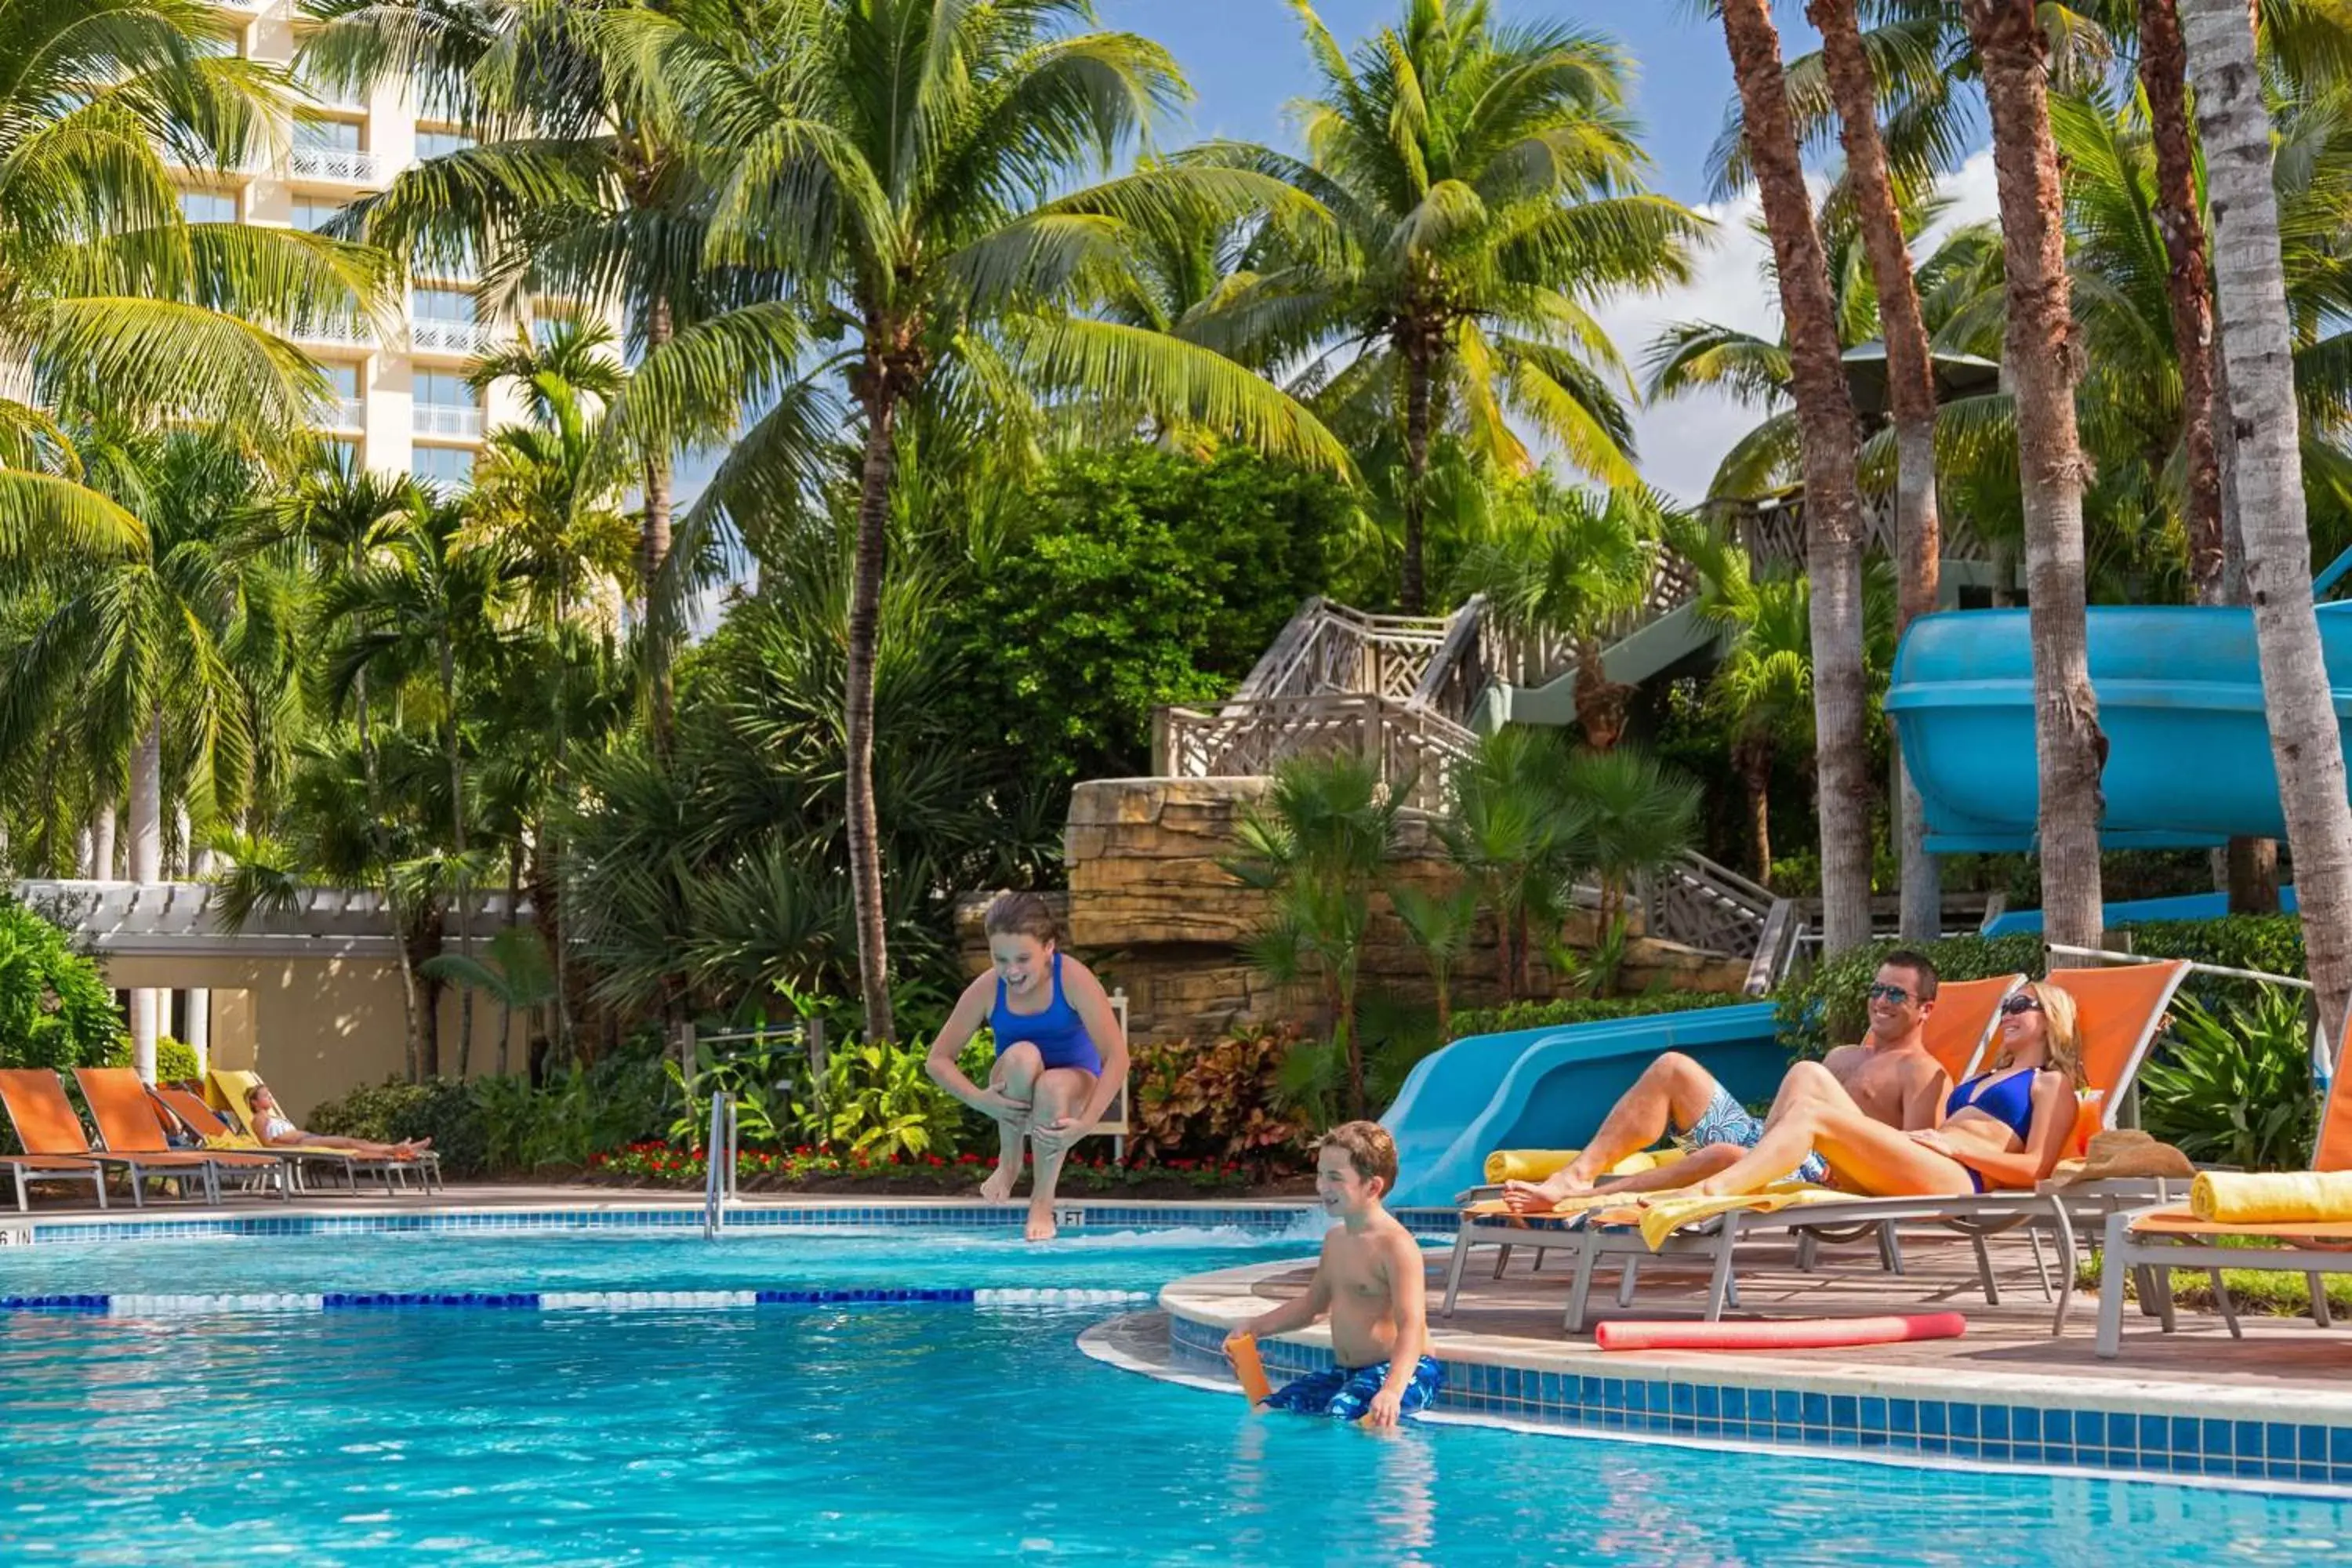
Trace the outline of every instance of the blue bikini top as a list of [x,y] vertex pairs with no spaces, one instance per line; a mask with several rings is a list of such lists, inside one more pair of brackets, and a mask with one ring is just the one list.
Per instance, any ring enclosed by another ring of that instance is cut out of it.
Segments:
[[1948,1119],[1964,1107],[1975,1109],[2007,1125],[2021,1142],[2027,1142],[2032,1120],[2032,1089],[2038,1068],[2021,1068],[2002,1076],[1983,1075],[1955,1086],[1947,1100],[1945,1114]]

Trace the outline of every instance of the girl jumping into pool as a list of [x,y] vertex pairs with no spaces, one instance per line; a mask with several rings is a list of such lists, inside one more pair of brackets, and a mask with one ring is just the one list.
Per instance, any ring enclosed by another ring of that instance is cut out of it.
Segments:
[[[1006,1202],[1023,1168],[1024,1138],[1036,1163],[1025,1235],[1031,1241],[1055,1237],[1053,1205],[1060,1170],[1070,1148],[1103,1114],[1127,1080],[1128,1046],[1102,984],[1085,964],[1058,952],[1055,923],[1045,900],[1033,893],[1008,893],[992,901],[984,919],[992,967],[968,985],[929,1050],[926,1068],[934,1081],[962,1102],[992,1116],[1000,1127],[1000,1163],[980,1193],[989,1202]],[[959,1068],[958,1055],[983,1024],[992,1029],[996,1054],[986,1088],[978,1087]]]

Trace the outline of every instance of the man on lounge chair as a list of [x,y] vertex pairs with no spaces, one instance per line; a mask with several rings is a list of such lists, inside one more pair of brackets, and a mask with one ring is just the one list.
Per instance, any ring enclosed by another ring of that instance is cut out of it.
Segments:
[[[1749,1112],[1696,1060],[1677,1051],[1658,1057],[1615,1105],[1576,1161],[1542,1181],[1506,1183],[1504,1200],[1515,1213],[1547,1213],[1560,1200],[1593,1191],[1614,1164],[1671,1131],[1691,1151],[1683,1160],[1607,1183],[1611,1194],[1685,1187],[1727,1169],[1758,1143],[1765,1124]],[[1822,1064],[1865,1115],[1906,1132],[1937,1127],[1951,1080],[1927,1050],[1922,1030],[1935,1001],[1939,981],[1934,964],[1922,954],[1898,951],[1882,963],[1868,991],[1869,1030],[1863,1043],[1833,1048]],[[1804,1181],[1821,1182],[1828,1175],[1828,1165],[1815,1152],[1793,1173]]]

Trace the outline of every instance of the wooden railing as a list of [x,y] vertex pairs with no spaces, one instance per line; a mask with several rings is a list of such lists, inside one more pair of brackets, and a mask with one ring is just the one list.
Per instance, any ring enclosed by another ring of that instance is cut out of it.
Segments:
[[1475,735],[1449,718],[1407,701],[1371,693],[1251,699],[1226,703],[1214,714],[1170,706],[1155,714],[1154,775],[1161,777],[1254,777],[1272,774],[1281,763],[1295,757],[1339,754],[1361,757],[1376,763],[1381,779],[1404,795],[1404,805],[1425,811],[1443,809],[1454,763],[1469,755]]
[[[1718,515],[1759,570],[1771,565],[1803,571],[1807,561],[1803,500],[1801,496],[1778,504],[1723,503]],[[1941,558],[1948,561],[1984,562],[1992,559],[1990,548],[1966,519],[1948,513],[1941,518]],[[1896,554],[1895,515],[1891,499],[1867,502],[1864,550],[1892,558]]]

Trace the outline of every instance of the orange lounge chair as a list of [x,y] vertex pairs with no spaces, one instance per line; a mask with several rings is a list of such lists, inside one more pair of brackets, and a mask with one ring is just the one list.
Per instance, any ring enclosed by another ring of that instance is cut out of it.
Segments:
[[169,1144],[155,1105],[134,1069],[124,1068],[79,1068],[73,1073],[106,1153],[131,1155],[194,1155],[215,1169],[214,1190],[217,1193],[217,1173],[225,1171],[268,1172],[283,1197],[290,1198],[292,1191],[285,1163],[267,1156],[214,1150],[175,1150]]
[[[1981,1056],[1999,1022],[2000,1004],[2026,982],[2023,973],[2012,973],[1983,979],[1944,983],[1923,1026],[1923,1046],[1957,1083]],[[1500,1206],[1500,1186],[1481,1186],[1457,1195],[1457,1202],[1464,1205],[1440,1315],[1450,1317],[1454,1310],[1471,1250],[1484,1245],[1501,1248],[1494,1271],[1498,1279],[1516,1247],[1532,1247],[1538,1270],[1547,1247],[1574,1247],[1574,1241],[1555,1229],[1530,1229],[1523,1218]],[[1864,1221],[1861,1229],[1844,1235],[1824,1231],[1820,1240],[1849,1240],[1876,1226]],[[1893,1268],[1895,1255],[1888,1248],[1885,1260]]]
[[158,1153],[120,1152],[93,1149],[57,1074],[46,1068],[0,1069],[0,1102],[27,1155],[88,1160],[103,1166],[122,1168],[129,1175],[134,1205],[143,1207],[143,1182],[150,1175],[199,1180],[209,1202],[217,1203],[217,1177],[210,1159],[199,1152],[169,1151]]
[[[2059,1239],[2059,1282],[2053,1290],[2048,1267],[2042,1269],[2044,1290],[2055,1297],[2053,1334],[2062,1331],[2072,1301],[2073,1222],[2063,1194],[1999,1189],[1973,1195],[1852,1197],[1811,1189],[1753,1194],[1753,1205],[1736,1200],[1689,1200],[1690,1216],[1677,1224],[1662,1219],[1674,1194],[1654,1195],[1648,1208],[1604,1208],[1559,1220],[1578,1250],[1577,1274],[1565,1319],[1568,1332],[1583,1331],[1593,1278],[1607,1260],[1621,1264],[1620,1305],[1630,1302],[1635,1270],[1650,1257],[1670,1254],[1702,1257],[1714,1265],[1706,1319],[1716,1321],[1734,1292],[1737,1242],[1744,1235],[1794,1233],[1801,1259],[1810,1264],[1816,1240],[1846,1240],[1901,1223],[1930,1223],[1961,1231],[1970,1238],[1988,1304],[2000,1304],[1986,1237],[2046,1221]],[[2175,960],[2099,968],[2052,969],[2046,978],[2074,995],[2082,1038],[2082,1098],[2070,1146],[2079,1146],[2099,1127],[2109,1126],[2168,1015],[2174,995],[2192,966]],[[1882,1237],[1882,1258],[1893,1259],[1892,1245]]]
[[[2305,1273],[2315,1322],[2324,1328],[2332,1324],[2325,1276],[2352,1273],[2352,1219],[2333,1218],[2249,1224],[2200,1220],[2183,1203],[2109,1215],[2105,1237],[2096,1355],[2112,1360],[2121,1353],[2125,1280],[2136,1272],[2140,1278],[2142,1311],[2152,1310],[2166,1333],[2177,1328],[2169,1275],[2173,1267],[2208,1269],[2220,1311],[2233,1339],[2243,1335],[2221,1278],[2222,1268]],[[2352,1063],[2339,1031],[2335,1072],[2308,1168],[2315,1173],[2352,1173],[2352,1086],[2343,1070]],[[2223,1247],[2224,1240],[2263,1241],[2271,1246]]]

